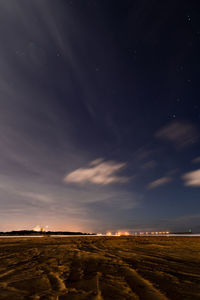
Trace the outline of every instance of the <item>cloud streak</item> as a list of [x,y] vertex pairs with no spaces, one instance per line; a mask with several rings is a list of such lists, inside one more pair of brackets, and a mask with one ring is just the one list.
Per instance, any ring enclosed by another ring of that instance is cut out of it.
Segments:
[[187,173],[182,176],[182,180],[183,179],[185,183],[183,183],[187,186],[189,186],[200,187],[200,169],[193,171]]
[[52,202],[52,200],[49,196],[42,194],[30,192],[19,192],[19,196],[20,194],[21,196],[31,198],[31,199],[40,201],[45,204],[46,202],[47,204]]
[[126,165],[126,163],[120,163],[113,161],[103,161],[102,159],[98,159],[96,160],[91,162],[89,167],[87,168],[80,168],[70,173],[64,177],[64,181],[67,183],[74,183],[81,184],[90,183],[100,185],[106,185],[114,183],[123,183],[128,181],[128,177],[120,176],[116,175],[116,173],[122,170]]
[[148,184],[147,188],[149,189],[153,189],[158,187],[161,186],[165,185],[173,180],[172,179],[171,177],[162,177]]
[[200,163],[200,156],[197,157],[192,160],[192,163]]
[[166,141],[171,142],[175,145],[176,148],[181,149],[179,148],[184,148],[195,143],[198,139],[198,133],[196,127],[192,124],[188,122],[178,121],[174,121],[159,130],[155,135],[156,137]]

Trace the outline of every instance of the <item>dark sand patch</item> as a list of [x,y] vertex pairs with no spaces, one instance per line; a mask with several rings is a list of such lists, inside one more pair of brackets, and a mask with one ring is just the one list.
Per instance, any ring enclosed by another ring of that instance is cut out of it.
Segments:
[[181,300],[200,299],[200,238],[172,237],[82,237],[58,238],[43,237],[45,238],[1,239],[0,244],[0,299],[34,299],[77,300],[81,299],[90,300],[130,299],[135,300],[144,299],[151,300],[163,300],[170,299]]

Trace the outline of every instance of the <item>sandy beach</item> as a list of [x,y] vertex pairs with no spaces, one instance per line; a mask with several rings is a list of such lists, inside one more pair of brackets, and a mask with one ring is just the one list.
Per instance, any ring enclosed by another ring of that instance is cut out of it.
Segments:
[[0,299],[68,299],[72,300],[85,299],[107,300],[112,299],[144,299],[148,300],[159,299],[200,299],[200,238],[172,237],[88,237],[55,238],[51,237],[35,238],[12,238],[0,240]]

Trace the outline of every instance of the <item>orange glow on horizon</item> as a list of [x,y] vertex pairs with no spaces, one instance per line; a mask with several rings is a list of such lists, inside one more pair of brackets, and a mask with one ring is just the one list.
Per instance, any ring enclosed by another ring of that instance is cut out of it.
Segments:
[[111,236],[113,234],[111,232],[107,232],[106,235],[107,236]]
[[116,235],[117,236],[121,236],[121,232],[116,232],[115,236]]

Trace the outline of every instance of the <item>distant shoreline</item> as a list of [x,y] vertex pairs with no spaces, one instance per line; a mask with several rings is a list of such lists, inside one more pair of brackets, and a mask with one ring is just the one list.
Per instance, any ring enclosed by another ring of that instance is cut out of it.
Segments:
[[115,238],[123,237],[129,238],[127,237],[136,237],[134,238],[143,237],[141,238],[148,237],[189,237],[200,237],[200,233],[192,234],[186,234],[182,233],[184,234],[170,234],[162,235],[164,234],[151,235],[153,234],[145,235],[135,235],[123,236],[112,235],[108,236],[106,234],[104,235],[99,236],[95,234],[68,234],[61,235],[57,234],[47,234],[29,235],[11,235],[13,234],[7,235],[3,234],[2,236],[0,233],[0,238],[35,238],[40,237],[38,238],[45,237],[50,237],[54,238],[59,237],[65,238],[76,237],[99,237],[97,238],[104,237],[108,237],[106,238],[113,237],[117,237]]
[[[71,235],[75,236],[77,235],[81,236],[82,235],[92,235],[88,233],[76,232],[65,232],[59,231],[53,232],[55,231],[47,231],[49,232],[43,231],[37,231],[39,232],[32,230],[23,230],[21,231],[14,231],[4,232],[0,232],[0,236],[41,236],[58,235],[66,235],[71,236]],[[95,235],[95,233],[91,234],[94,235]]]

